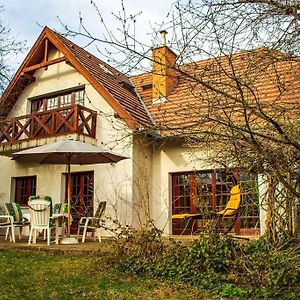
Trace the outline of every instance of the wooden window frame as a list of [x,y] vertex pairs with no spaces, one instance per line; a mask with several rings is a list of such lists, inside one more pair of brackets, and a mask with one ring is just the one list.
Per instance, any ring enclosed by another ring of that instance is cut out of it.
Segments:
[[14,200],[15,202],[20,204],[20,206],[27,206],[28,200],[29,200],[29,196],[36,195],[37,180],[37,176],[25,176],[21,177],[14,177],[13,180],[15,181],[14,196]]
[[[224,208],[230,196],[230,191],[237,177],[240,176],[239,183],[242,193],[242,203],[241,216],[235,229],[235,234],[243,233],[248,234],[257,233],[257,229],[253,229],[248,228],[258,228],[259,220],[257,178],[250,177],[247,175],[238,175],[235,170],[217,169],[206,170],[187,172],[175,173],[171,173],[171,184],[172,214],[199,213],[204,215],[213,210],[218,211]],[[186,220],[182,219],[172,220],[172,234],[191,234],[193,230],[197,230],[196,224],[187,224]],[[182,180],[180,183],[180,178],[187,180],[186,185]],[[183,191],[189,191],[189,194],[183,193]]]
[[[67,89],[55,92],[49,93],[35,97],[34,97],[27,99],[31,102],[30,109],[30,113],[34,113],[44,111],[46,111],[58,108],[70,106],[75,104],[79,104],[83,106],[84,106],[86,97],[85,86],[77,86],[79,87],[68,89]],[[67,103],[66,102],[61,100],[64,96],[68,96],[66,95],[70,95],[71,99],[71,101]],[[83,91],[83,101],[80,97],[79,101],[76,96],[78,94],[82,93]],[[51,104],[53,100],[54,102],[57,97],[57,101],[56,105]]]

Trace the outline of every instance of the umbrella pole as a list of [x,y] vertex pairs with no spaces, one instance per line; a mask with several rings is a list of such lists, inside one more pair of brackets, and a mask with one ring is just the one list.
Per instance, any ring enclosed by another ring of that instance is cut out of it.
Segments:
[[71,194],[72,196],[71,187],[71,180],[70,163],[70,155],[68,158],[67,173],[68,171],[68,184],[67,189],[68,189],[67,193],[68,197],[68,236],[70,236],[70,220],[71,212],[70,214],[71,208]]
[[68,184],[67,188],[68,206],[68,231],[67,238],[63,239],[61,242],[61,244],[77,244],[79,243],[77,239],[75,238],[71,238],[70,235],[71,234],[70,230],[70,226],[71,220],[70,221],[71,215],[71,198],[72,194],[71,187],[71,174],[70,170],[71,158],[71,154],[69,154],[67,158],[67,176]]

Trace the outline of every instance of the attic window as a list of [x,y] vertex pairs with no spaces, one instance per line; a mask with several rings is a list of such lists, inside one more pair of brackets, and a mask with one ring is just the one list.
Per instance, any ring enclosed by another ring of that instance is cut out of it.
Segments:
[[122,80],[118,82],[126,89],[131,92],[133,92],[135,87],[131,83],[127,81]]
[[148,83],[150,84],[143,84],[142,87],[143,90],[152,89],[152,83]]
[[100,63],[99,64],[100,68],[106,73],[112,76],[114,76],[113,72],[112,72],[104,65]]

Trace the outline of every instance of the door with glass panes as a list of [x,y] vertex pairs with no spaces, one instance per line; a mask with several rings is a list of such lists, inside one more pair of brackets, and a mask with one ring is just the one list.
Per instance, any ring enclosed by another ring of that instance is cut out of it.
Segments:
[[[258,193],[257,181],[255,177],[247,175],[239,174],[230,170],[212,170],[177,173],[172,173],[172,214],[191,214],[198,213],[202,215],[208,215],[212,210],[219,211],[224,208],[230,196],[230,191],[236,181],[237,176],[240,187],[242,200],[241,209],[241,215],[235,227],[235,233],[256,233],[259,229]],[[181,234],[190,234],[198,230],[200,226],[203,226],[202,221],[188,221],[185,219],[174,219],[172,222],[172,234],[176,235]]]
[[[71,201],[71,214],[73,220],[71,226],[71,231],[74,232],[78,226],[78,223],[81,217],[93,216],[93,209],[94,187],[94,172],[82,172],[78,173],[71,173],[71,190],[72,194]],[[66,194],[67,192],[67,183],[66,181]],[[65,196],[67,200],[67,193]]]

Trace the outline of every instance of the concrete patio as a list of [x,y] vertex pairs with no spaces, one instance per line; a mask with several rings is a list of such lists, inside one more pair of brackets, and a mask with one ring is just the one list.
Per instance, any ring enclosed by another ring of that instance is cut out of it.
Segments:
[[0,236],[0,249],[8,249],[31,250],[53,251],[74,252],[107,252],[111,249],[110,245],[112,244],[112,239],[103,238],[101,242],[97,240],[95,241],[92,239],[86,239],[85,243],[81,243],[81,238],[79,244],[71,245],[55,244],[54,241],[48,246],[46,241],[41,238],[38,239],[36,244],[30,243],[32,244],[28,245],[28,237],[22,236],[21,241],[16,235],[16,243],[13,243],[8,240],[5,240],[5,236]]
[[[0,235],[0,250],[5,249],[31,250],[41,251],[66,252],[83,253],[96,252],[107,253],[112,251],[112,245],[114,242],[113,238],[109,237],[102,237],[101,243],[97,240],[94,241],[92,238],[87,238],[84,243],[81,242],[81,238],[79,238],[79,244],[72,245],[70,244],[55,244],[53,236],[52,241],[48,247],[47,243],[48,242],[41,237],[39,237],[36,244],[30,243],[32,244],[28,245],[28,236],[22,236],[20,240],[17,235],[15,243],[10,242],[9,239],[5,241],[5,236]],[[188,244],[197,239],[196,235],[174,235],[169,237],[174,240],[183,242]],[[254,236],[235,236],[236,240],[241,242],[245,242],[249,240],[258,239],[258,235]],[[73,236],[76,237],[76,235]]]

